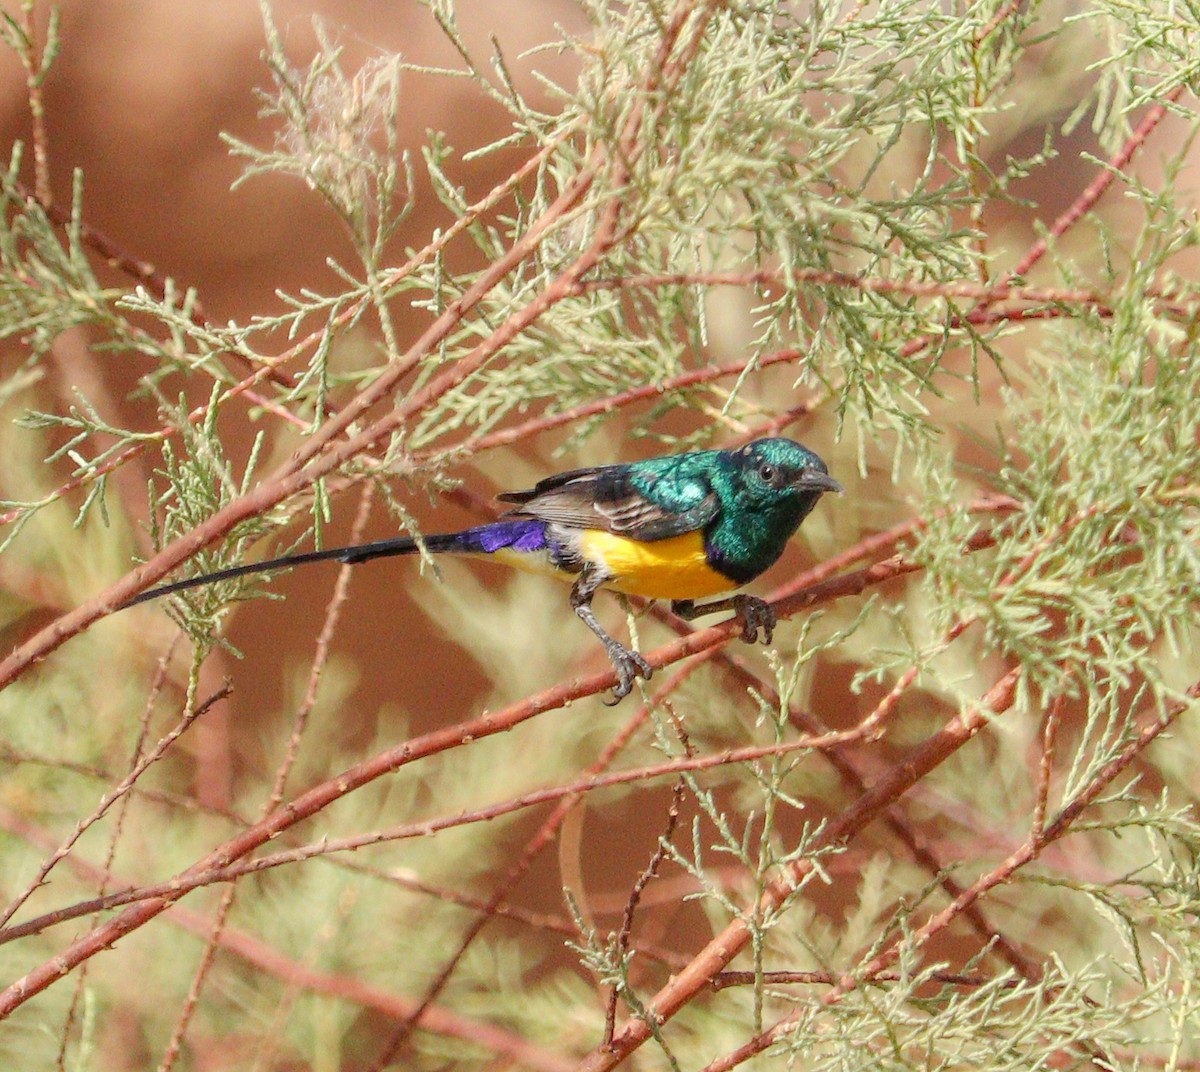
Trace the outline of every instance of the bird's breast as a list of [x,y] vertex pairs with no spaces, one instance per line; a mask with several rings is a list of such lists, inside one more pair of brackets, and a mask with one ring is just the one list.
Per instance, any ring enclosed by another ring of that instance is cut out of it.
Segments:
[[604,587],[627,594],[657,599],[693,599],[721,593],[737,587],[735,583],[709,565],[703,532],[697,531],[657,541],[645,542],[600,530],[586,530],[579,535],[579,553],[585,561],[594,562],[612,576]]

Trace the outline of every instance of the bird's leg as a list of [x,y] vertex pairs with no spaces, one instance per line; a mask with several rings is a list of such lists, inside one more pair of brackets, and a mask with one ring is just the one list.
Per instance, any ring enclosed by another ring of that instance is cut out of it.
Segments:
[[763,644],[770,644],[777,618],[770,604],[759,598],[748,594],[739,593],[732,596],[697,606],[692,600],[673,600],[670,607],[674,613],[687,620],[719,611],[732,609],[743,624],[742,639],[747,643],[756,643],[761,631]]
[[585,563],[583,570],[571,589],[570,602],[575,613],[603,644],[617,675],[618,682],[613,691],[612,701],[603,701],[611,707],[629,694],[637,677],[649,680],[652,675],[652,668],[640,654],[625,647],[607,633],[600,624],[591,607],[591,599],[606,578],[592,563]]

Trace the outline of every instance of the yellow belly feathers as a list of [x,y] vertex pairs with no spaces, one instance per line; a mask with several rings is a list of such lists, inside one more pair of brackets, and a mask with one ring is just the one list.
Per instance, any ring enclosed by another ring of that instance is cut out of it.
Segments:
[[[600,530],[587,530],[579,534],[578,550],[584,559],[602,564],[614,577],[601,587],[627,594],[656,599],[694,599],[729,591],[738,586],[711,568],[706,561],[702,532],[694,532],[653,542],[641,542]],[[478,556],[529,572],[547,574],[569,583],[578,576],[557,568],[545,552],[532,553],[501,549],[491,553]]]
[[728,591],[737,586],[707,565],[702,532],[697,531],[653,542],[640,542],[600,530],[587,530],[581,534],[580,549],[584,558],[604,564],[614,577],[603,587],[628,594],[661,599],[693,599]]

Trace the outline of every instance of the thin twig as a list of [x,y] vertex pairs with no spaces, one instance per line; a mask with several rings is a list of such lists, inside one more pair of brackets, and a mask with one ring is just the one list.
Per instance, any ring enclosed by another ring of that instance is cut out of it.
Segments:
[[[130,772],[135,769],[143,753],[154,709],[167,680],[169,668],[182,635],[176,632],[158,661],[143,710],[129,763]],[[116,852],[124,826],[124,821],[132,796],[131,792],[121,797],[116,806],[113,827],[99,880],[99,898],[103,898],[107,892]],[[59,1070],[65,1067],[67,1048],[78,1005],[83,996],[88,965],[83,965],[77,976],[75,989],[65,1019],[57,1061]],[[99,909],[91,920],[93,927],[99,920]]]
[[1047,708],[1043,723],[1041,735],[1041,750],[1031,826],[1031,838],[1039,835],[1044,825],[1053,773],[1058,729],[1060,725],[1065,704],[1065,694],[1060,691]]
[[[656,877],[659,869],[667,854],[666,846],[672,841],[682,808],[683,798],[687,783],[681,778],[673,788],[671,802],[668,808],[666,827],[649,862],[639,875],[630,892],[615,941],[615,960],[623,963],[629,952],[634,915],[647,885]],[[603,1044],[608,1045],[614,1035],[620,987],[613,985],[606,1010]],[[686,754],[691,756],[694,750],[688,743]]]
[[[289,985],[362,1007],[389,1018],[402,1019],[410,1014],[415,1003],[409,998],[363,981],[357,977],[319,971],[293,960],[252,934],[229,926],[219,936],[220,949],[254,969]],[[574,1063],[499,1027],[464,1016],[443,1006],[428,1007],[417,1023],[421,1030],[469,1043],[540,1072],[568,1072]],[[0,807],[0,828],[44,849],[55,845],[52,836],[25,818]],[[182,905],[173,905],[165,914],[166,921],[200,938],[212,934],[212,918]],[[96,882],[100,870],[73,854],[66,864],[87,882]]]
[[[989,722],[1012,705],[1020,672],[1016,668],[1004,674],[976,705],[958,714],[869,788],[856,802],[825,824],[807,856],[791,864],[783,876],[769,884],[763,896],[763,909],[782,903],[806,877],[822,847],[841,844],[863,829],[904,793],[975,737]],[[649,1014],[660,1024],[671,1018],[700,992],[751,940],[750,926],[744,915],[729,924],[655,995],[649,1005]],[[579,1067],[586,1072],[611,1069],[653,1035],[653,1028],[641,1018],[633,1018],[615,1035],[608,1047],[597,1047]]]
[[41,200],[47,204],[52,203],[52,195],[48,143],[42,85],[46,70],[44,49],[39,47],[34,0],[21,0],[21,28],[24,46],[19,51],[26,73],[26,92],[30,113],[34,154],[35,187]]
[[[133,907],[73,942],[69,948],[0,992],[0,1020],[73,968],[155,917],[188,889],[188,881],[240,858],[341,797],[411,762],[514,727],[538,714],[561,707],[573,700],[612,688],[616,676],[609,670],[581,680],[559,684],[496,713],[490,713],[456,726],[433,731],[385,751],[309,789],[269,817],[215,849],[183,872],[158,897]],[[916,570],[917,566],[896,558],[829,581],[784,601],[775,609],[784,616],[826,600],[857,594],[870,586]],[[647,655],[650,665],[661,666],[721,645],[740,633],[740,624],[733,621],[693,632]]]
[[78,822],[75,829],[42,864],[34,880],[14,898],[0,915],[0,928],[7,924],[18,910],[43,884],[51,871],[72,849],[85,832],[105,815],[112,805],[123,798],[146,770],[161,758],[174,742],[217,703],[231,694],[233,686],[227,681],[224,686],[197,706],[185,711],[175,726],[159,740],[151,751],[142,756],[122,781],[103,797],[93,812]]
[[[1008,281],[993,284],[952,281],[877,278],[835,270],[799,267],[786,272],[779,269],[757,269],[738,272],[687,272],[634,274],[615,278],[588,279],[578,285],[578,293],[611,290],[628,290],[691,286],[776,286],[782,289],[796,283],[845,288],[871,293],[942,299],[968,299],[989,306],[1005,302],[1058,305],[1080,305],[1110,311],[1115,299],[1088,289],[1041,287],[1014,284]],[[1152,290],[1146,292],[1156,307],[1182,317],[1195,316],[1195,304]],[[1011,310],[998,315],[1016,315],[1020,310]]]
[[[467,208],[450,226],[404,264],[388,273],[388,281],[393,284],[442,251],[447,243],[471,225],[543,164],[545,156],[564,139],[556,138],[549,142],[480,200]],[[220,398],[221,405],[240,395],[251,396],[256,385],[271,377],[274,371],[294,361],[306,352],[319,346],[329,331],[347,327],[361,316],[368,300],[364,297],[347,306],[326,324],[298,341],[281,354],[253,371],[249,376],[225,391]],[[55,501],[86,484],[109,474],[143,453],[153,444],[170,440],[179,434],[178,428],[170,427],[140,438],[137,442],[85,473],[81,473],[65,482],[45,499],[46,503]],[[199,424],[209,415],[209,406],[206,402],[189,412],[186,419],[189,424]],[[0,514],[0,525],[9,524],[23,516],[25,510],[18,508]],[[258,404],[270,404],[256,394],[252,399]]]
[[[316,701],[321,674],[327,662],[332,641],[348,594],[351,567],[343,566],[338,575],[317,643],[305,695],[295,715],[291,734],[276,773],[272,791],[260,814],[260,822],[272,813],[282,801],[287,778],[295,763],[303,736]],[[234,902],[237,887],[230,885],[223,893],[203,951],[157,1072],[170,1072],[178,1059],[187,1030],[198,1003],[204,983],[213,965],[223,931]],[[363,485],[359,509],[352,527],[351,542],[361,542],[370,515],[375,489],[371,483]]]
[[[952,903],[910,934],[903,935],[851,975],[843,975],[821,999],[822,1004],[829,1005],[840,1001],[851,991],[872,980],[896,962],[903,949],[918,949],[948,927],[965,909],[997,886],[1009,880],[1015,872],[1036,858],[1047,845],[1065,835],[1087,807],[1165,730],[1200,696],[1200,681],[1188,689],[1187,699],[1172,704],[1162,713],[1155,709],[1148,714],[1149,722],[1113,759],[1108,762],[1056,817],[1049,826],[1032,831],[1024,844],[990,872],[980,877]],[[727,1072],[767,1048],[790,1028],[802,1014],[798,1012],[786,1017],[725,1057],[706,1066],[704,1072]]]
[[[842,974],[828,971],[781,971],[756,972],[746,971],[724,971],[715,976],[710,985],[714,991],[734,986],[757,985],[837,985],[842,982]],[[1019,978],[1002,978],[984,973],[960,973],[938,970],[921,975],[923,979],[945,985],[969,987],[998,986],[1012,989],[1026,984],[1026,980]],[[880,972],[870,980],[871,985],[902,981],[910,977],[894,971]]]

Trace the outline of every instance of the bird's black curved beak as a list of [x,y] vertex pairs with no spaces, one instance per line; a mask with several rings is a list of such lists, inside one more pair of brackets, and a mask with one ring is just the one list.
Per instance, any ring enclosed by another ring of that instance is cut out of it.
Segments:
[[840,483],[827,473],[814,469],[808,469],[799,476],[795,482],[795,486],[799,489],[826,492],[843,493],[844,489]]

